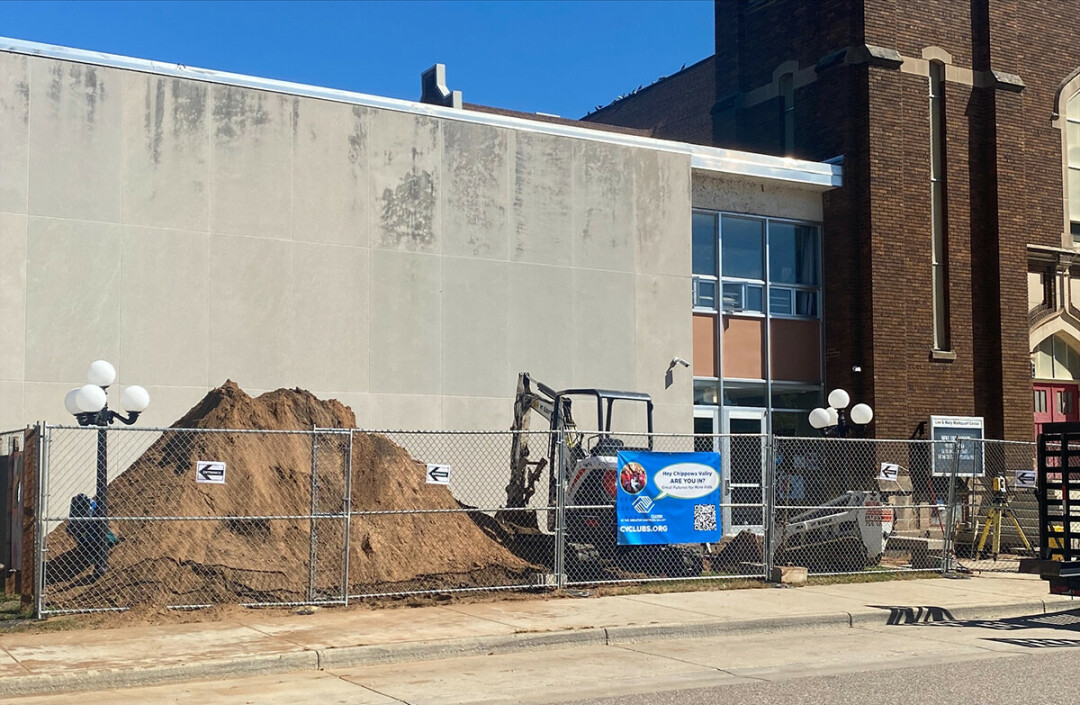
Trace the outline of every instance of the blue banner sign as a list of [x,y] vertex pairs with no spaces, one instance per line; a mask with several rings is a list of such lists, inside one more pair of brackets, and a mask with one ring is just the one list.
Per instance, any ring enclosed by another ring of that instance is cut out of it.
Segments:
[[719,517],[720,455],[716,452],[670,453],[639,451],[619,451],[618,456],[618,481],[616,505],[618,540],[619,545],[638,545],[712,543],[720,540],[722,533]]

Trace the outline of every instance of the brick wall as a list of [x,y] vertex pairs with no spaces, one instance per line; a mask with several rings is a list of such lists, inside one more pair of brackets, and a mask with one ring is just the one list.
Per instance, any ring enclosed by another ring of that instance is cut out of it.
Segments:
[[[900,0],[716,0],[714,144],[769,153],[780,153],[781,113],[777,98],[751,104],[746,97],[771,81],[781,63],[794,60],[800,68],[821,65],[812,82],[795,90],[796,156],[817,160],[844,154],[845,186],[824,196],[824,270],[825,359],[828,386],[844,386],[876,407],[875,433],[882,437],[905,437],[932,413],[985,416],[987,436],[1029,440],[1033,432],[1026,288],[1027,244],[1061,247],[1063,228],[1060,130],[1051,124],[1058,87],[1080,64],[1080,0],[922,0],[917,3]],[[974,85],[949,80],[945,87],[948,248],[951,347],[956,360],[932,360],[931,207],[929,164],[928,78],[881,62],[854,63],[837,59],[837,51],[866,44],[893,50],[910,59],[922,59],[924,49],[937,46],[950,54],[953,68],[972,71]],[[1006,84],[988,85],[991,70],[1020,76],[1024,90],[1016,92]]]
[[667,139],[700,144],[711,143],[712,123],[710,112],[715,102],[714,57],[708,58],[640,90],[628,97],[611,103],[583,117],[583,121],[646,129]]

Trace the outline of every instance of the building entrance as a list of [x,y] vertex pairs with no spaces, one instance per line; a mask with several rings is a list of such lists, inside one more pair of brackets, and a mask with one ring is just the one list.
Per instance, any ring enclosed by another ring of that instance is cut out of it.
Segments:
[[1045,423],[1065,421],[1080,421],[1080,396],[1077,383],[1043,382],[1035,382],[1033,386],[1033,397],[1035,432],[1037,437]]

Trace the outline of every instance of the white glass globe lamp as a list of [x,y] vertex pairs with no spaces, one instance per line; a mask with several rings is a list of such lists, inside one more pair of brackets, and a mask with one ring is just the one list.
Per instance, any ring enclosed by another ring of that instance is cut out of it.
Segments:
[[121,396],[120,404],[123,409],[128,412],[139,413],[145,410],[148,406],[150,401],[150,397],[146,389],[138,385],[132,385],[125,388]]
[[809,421],[812,427],[819,430],[829,426],[829,415],[826,409],[822,408],[814,408],[809,415]]
[[80,413],[95,413],[100,411],[105,407],[107,400],[106,393],[102,387],[94,384],[88,384],[79,388],[76,392],[74,399],[75,405]]
[[833,389],[828,396],[828,401],[830,406],[836,409],[843,409],[847,407],[850,402],[850,396],[844,389]]
[[116,371],[112,364],[104,360],[97,360],[91,363],[87,371],[87,379],[89,383],[103,387],[108,387],[115,381],[116,375]]
[[873,418],[873,412],[870,406],[864,403],[854,405],[850,412],[850,417],[853,423],[863,425],[870,423]]

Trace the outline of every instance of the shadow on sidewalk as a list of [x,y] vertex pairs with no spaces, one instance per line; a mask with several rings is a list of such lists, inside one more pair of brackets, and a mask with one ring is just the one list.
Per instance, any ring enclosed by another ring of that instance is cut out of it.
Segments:
[[[887,625],[923,625],[939,627],[964,628],[976,628],[1007,632],[1034,629],[1054,629],[1080,633],[1080,608],[1055,613],[1028,615],[1018,617],[992,620],[981,619],[969,620],[956,620],[946,608],[931,606],[893,606],[869,605],[875,608],[889,611]],[[1019,637],[1007,638],[1003,637],[986,639],[990,641],[1034,648],[1063,647],[1073,647],[1080,646],[1080,639],[1062,638],[1029,638]]]

